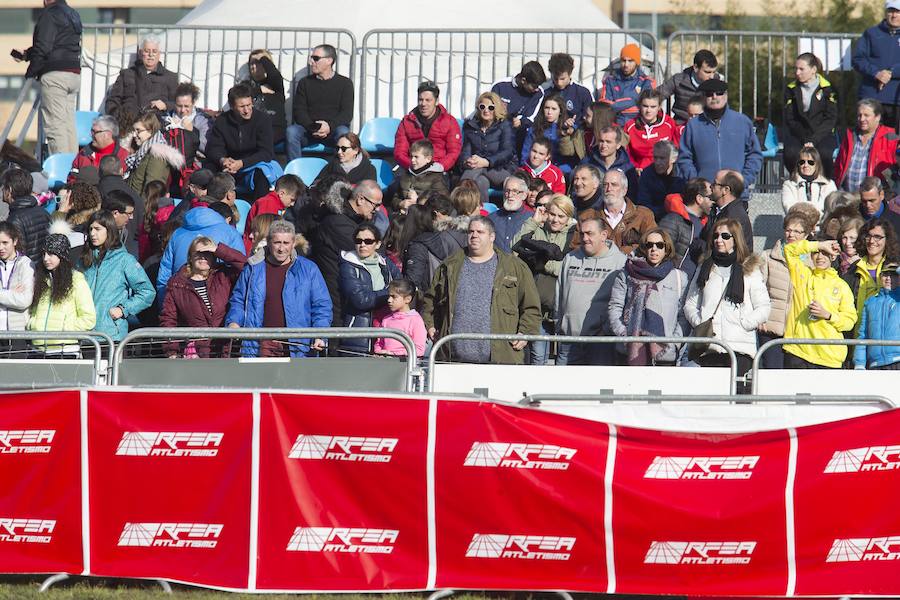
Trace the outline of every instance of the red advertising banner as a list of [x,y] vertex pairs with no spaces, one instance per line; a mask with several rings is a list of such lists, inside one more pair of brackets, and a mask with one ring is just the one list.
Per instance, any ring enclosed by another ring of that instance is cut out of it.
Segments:
[[804,428],[797,432],[800,438],[795,489],[795,527],[797,542],[797,594],[845,594],[900,595],[900,514],[892,503],[900,494],[900,411],[894,411]]
[[785,431],[750,434],[682,434],[618,427],[612,515],[617,592],[629,594],[661,594],[660,581],[665,581],[665,593],[676,594],[784,595],[788,580],[785,497],[790,439]]
[[533,410],[488,403],[441,401],[438,408],[435,477],[437,537],[437,587],[487,589],[567,589],[575,591],[607,591],[607,581],[604,536],[604,478],[608,449],[607,425]]
[[471,400],[319,394],[140,391],[115,389],[84,392],[69,390],[0,394],[0,571],[11,573],[66,573],[165,579],[230,590],[271,591],[374,591],[440,589],[516,589],[700,596],[773,596],[900,595],[900,520],[890,501],[900,494],[900,412],[894,411],[802,428],[743,434],[672,433],[614,426],[528,408]]
[[426,450],[429,402],[420,400],[394,398],[273,394],[261,394],[258,590],[382,590],[425,589],[427,582],[427,536]]
[[57,572],[82,573],[82,540],[80,392],[76,390],[0,394],[0,564],[3,571],[13,573],[50,573]]
[[99,391],[91,392],[88,416],[89,448],[91,574],[118,577],[157,577],[204,585],[241,589],[248,588],[252,430],[252,395],[218,392],[194,393]]

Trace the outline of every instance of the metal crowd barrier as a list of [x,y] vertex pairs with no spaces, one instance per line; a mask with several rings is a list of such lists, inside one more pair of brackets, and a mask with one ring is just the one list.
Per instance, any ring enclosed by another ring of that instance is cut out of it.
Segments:
[[365,33],[360,49],[360,77],[358,82],[359,112],[360,124],[374,117],[401,117],[416,105],[416,89],[422,80],[432,80],[441,88],[440,100],[453,116],[461,118],[473,111],[475,101],[480,93],[489,90],[495,81],[516,75],[525,62],[536,60],[546,67],[550,55],[556,52],[568,52],[575,60],[574,80],[589,87],[592,93],[597,89],[612,58],[618,58],[621,46],[636,42],[644,46],[645,62],[650,64],[649,72],[656,73],[658,63],[656,38],[650,31],[634,29],[592,29],[549,31],[545,29],[499,30],[462,29],[458,30],[438,29],[405,30],[393,29],[377,29]]
[[429,392],[433,390],[435,366],[439,349],[444,345],[455,340],[466,339],[472,339],[490,341],[498,340],[507,341],[537,341],[567,343],[610,343],[615,344],[637,342],[655,343],[696,344],[709,344],[723,348],[729,357],[730,381],[730,394],[735,395],[737,388],[737,361],[734,351],[728,344],[717,338],[641,336],[569,336],[547,335],[494,334],[459,333],[445,336],[435,342],[427,359],[427,374],[425,392]]
[[318,44],[329,43],[338,50],[337,71],[355,81],[356,39],[349,30],[308,28],[265,28],[214,26],[119,24],[93,24],[84,26],[82,58],[82,90],[78,107],[84,110],[101,110],[107,91],[122,70],[133,63],[139,40],[150,33],[162,39],[162,61],[166,68],[179,74],[179,79],[191,81],[201,89],[200,105],[216,110],[227,104],[227,91],[235,82],[249,78],[247,63],[250,51],[257,49],[269,49],[284,79],[286,95],[290,96],[293,91],[291,84],[300,70],[305,70],[310,50]]
[[751,116],[776,116],[779,121],[784,104],[783,95],[786,84],[794,78],[794,64],[797,56],[804,52],[812,52],[822,60],[826,73],[839,93],[839,98],[855,98],[856,81],[852,70],[842,82],[832,81],[831,72],[851,70],[850,59],[851,46],[860,36],[860,32],[848,33],[735,31],[678,31],[669,36],[666,51],[666,77],[692,65],[695,51],[706,48],[712,51],[718,59],[720,71],[731,85],[729,100],[730,107]]
[[873,404],[884,410],[888,410],[896,407],[896,403],[887,397],[876,395],[854,396],[853,397],[828,395],[804,396],[776,395],[743,395],[739,396],[729,395],[638,395],[570,395],[536,394],[523,397],[518,403],[523,406],[537,407],[546,402],[592,401],[597,403],[634,402],[638,401],[650,404],[661,404],[665,402],[681,403],[686,402],[697,403],[702,402],[721,403],[725,402],[741,404],[764,403],[787,403],[804,405],[817,403],[830,404],[845,404],[849,401],[855,404]]
[[845,346],[900,346],[900,340],[848,339],[822,339],[800,338],[792,339],[778,338],[769,341],[760,346],[753,360],[751,374],[752,382],[751,393],[756,394],[758,386],[758,374],[760,370],[761,357],[767,351],[773,347],[787,345],[827,345],[832,346],[836,345]]
[[[396,340],[403,344],[407,352],[407,357],[416,357],[415,345],[411,338],[399,330],[376,328],[210,328],[142,328],[131,332],[117,345],[112,364],[111,385],[118,385],[127,346],[138,340],[153,340],[157,342],[176,340],[207,339],[256,340],[284,339],[289,338],[312,339],[362,339],[385,338]],[[406,359],[406,391],[415,391],[416,387],[415,380],[418,373],[415,359]]]
[[[102,363],[103,353],[101,344],[105,344],[109,348],[107,357],[112,358],[114,343],[110,336],[102,332],[90,331],[67,332],[63,331],[2,331],[0,335],[0,339],[7,340],[23,340],[32,341],[39,340],[74,340],[78,342],[89,342],[95,352],[92,360],[93,366],[92,385],[102,385]],[[38,387],[45,384],[31,382],[27,384],[16,382],[8,382],[3,381],[0,386],[6,388]],[[64,367],[66,363],[72,364],[67,360],[62,358],[56,359],[51,353],[46,360],[60,361],[60,366]],[[60,386],[60,382],[49,382],[45,385]],[[24,351],[42,351],[37,346]]]

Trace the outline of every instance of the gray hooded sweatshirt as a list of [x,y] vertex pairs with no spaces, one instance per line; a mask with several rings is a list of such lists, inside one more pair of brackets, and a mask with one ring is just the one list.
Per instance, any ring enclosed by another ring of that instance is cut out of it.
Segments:
[[609,333],[608,318],[608,303],[617,272],[623,268],[626,262],[626,257],[612,242],[607,241],[607,251],[601,255],[593,257],[587,257],[582,249],[576,250],[565,256],[561,266],[556,289],[556,316],[559,335],[603,335]]

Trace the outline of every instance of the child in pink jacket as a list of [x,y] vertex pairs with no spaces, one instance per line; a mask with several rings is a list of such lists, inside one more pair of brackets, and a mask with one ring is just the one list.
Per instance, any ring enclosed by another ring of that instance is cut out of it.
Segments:
[[[427,334],[423,319],[411,306],[416,293],[415,285],[407,279],[396,279],[389,282],[387,304],[391,313],[376,315],[372,324],[376,327],[399,330],[407,334],[414,342],[417,358],[424,355]],[[399,341],[389,338],[378,338],[374,346],[374,353],[401,356],[407,356],[406,348]]]

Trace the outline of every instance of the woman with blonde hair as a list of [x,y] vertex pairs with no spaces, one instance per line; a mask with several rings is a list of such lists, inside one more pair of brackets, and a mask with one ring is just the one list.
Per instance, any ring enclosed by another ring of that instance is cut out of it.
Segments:
[[483,214],[483,211],[480,192],[476,184],[471,180],[464,180],[454,188],[450,195],[450,199],[458,215],[471,217]]
[[[691,326],[695,328],[711,319],[714,336],[726,343],[735,351],[739,377],[750,371],[757,347],[756,329],[767,322],[771,304],[761,269],[762,260],[751,252],[746,245],[740,223],[733,219],[724,219],[716,222],[709,240],[706,258],[700,265],[690,286],[684,306],[684,314]],[[712,344],[694,360],[702,366],[728,366],[731,360],[724,348]]]
[[492,92],[484,92],[478,98],[475,104],[475,114],[463,123],[463,144],[458,163],[462,171],[461,180],[474,180],[480,190],[482,204],[488,203],[488,192],[490,187],[500,188],[507,177],[512,174],[516,166],[515,145],[515,135],[512,125],[506,117],[506,107],[498,95]]
[[[542,316],[541,333],[545,334],[554,332],[554,315],[556,286],[563,258],[570,243],[574,225],[575,210],[573,201],[569,197],[562,194],[554,194],[544,207],[539,207],[513,238],[513,250],[526,263],[533,274],[541,302]],[[531,342],[529,352],[531,364],[545,364],[549,354],[549,345],[545,342]]]
[[265,213],[256,216],[252,222],[249,237],[251,245],[249,255],[252,256],[264,249],[266,245],[267,236],[269,228],[274,221],[280,218],[277,214]]

